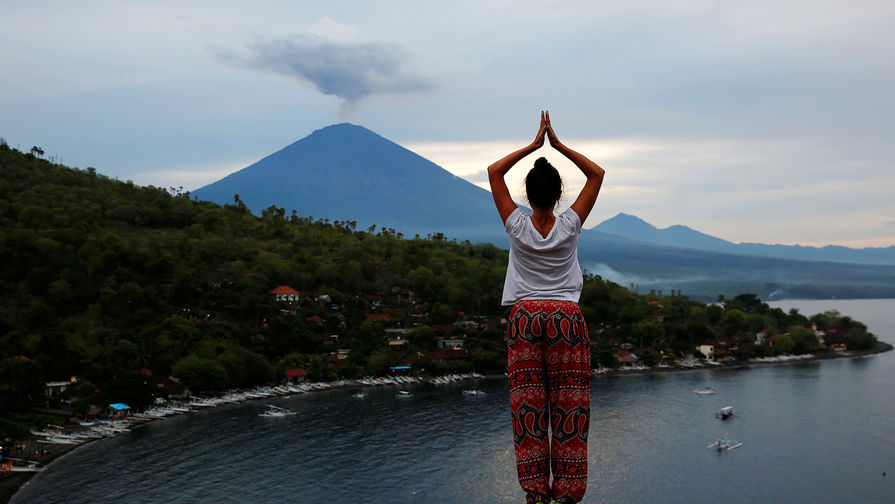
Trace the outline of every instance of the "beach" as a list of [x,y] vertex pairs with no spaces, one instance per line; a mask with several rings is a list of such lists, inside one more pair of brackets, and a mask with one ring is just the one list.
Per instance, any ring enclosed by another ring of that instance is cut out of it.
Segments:
[[[0,503],[5,503],[9,501],[19,488],[26,484],[37,472],[4,472],[0,473]],[[82,445],[60,445],[47,444],[46,447],[46,452],[34,460],[42,468],[47,466],[52,462],[77,448]],[[36,441],[32,440],[24,443],[36,443]]]

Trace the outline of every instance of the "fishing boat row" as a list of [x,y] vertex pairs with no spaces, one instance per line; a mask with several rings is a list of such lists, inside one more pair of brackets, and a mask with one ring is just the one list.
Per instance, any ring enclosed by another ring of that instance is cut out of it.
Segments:
[[[159,398],[153,406],[142,411],[130,414],[127,418],[138,421],[150,421],[200,410],[230,404],[236,404],[246,401],[293,395],[354,385],[373,386],[417,384],[422,383],[441,384],[452,383],[473,378],[482,378],[482,374],[474,373],[454,374],[428,379],[406,376],[367,377],[356,380],[341,380],[330,382],[312,382],[259,387],[245,390],[233,390],[216,397],[208,397],[192,396],[189,400],[171,401]],[[358,398],[362,398],[364,393],[359,393]]]
[[130,431],[131,421],[124,419],[98,419],[88,422],[81,422],[82,429],[76,430],[56,425],[48,425],[43,431],[31,430],[32,435],[38,436],[37,442],[45,444],[72,445],[80,444],[90,440],[103,438]]
[[[448,375],[441,377],[426,379],[404,376],[369,377],[357,380],[342,380],[331,382],[313,382],[260,387],[244,390],[233,390],[216,397],[193,396],[182,400],[168,400],[158,397],[152,406],[141,411],[133,412],[125,405],[120,405],[125,409],[112,418],[92,418],[81,421],[79,426],[73,428],[56,425],[49,425],[43,430],[35,430],[31,433],[37,437],[36,442],[48,445],[78,445],[91,440],[105,438],[129,431],[136,425],[169,417],[230,404],[237,404],[245,401],[265,399],[324,390],[353,385],[375,386],[390,385],[402,385],[420,383],[445,384],[472,378],[482,378],[478,373]],[[280,407],[268,405],[268,409],[259,415],[265,417],[280,417],[289,416],[296,413]],[[398,397],[412,397],[412,393],[400,391]],[[365,398],[365,393],[361,391],[353,395],[358,398]],[[28,470],[21,468],[26,466],[18,465],[16,470]]]
[[758,357],[750,359],[749,362],[758,363],[774,363],[806,360],[815,358],[815,354],[808,354],[788,355],[790,354],[764,357]]
[[370,386],[395,385],[415,384],[424,383],[436,385],[441,385],[448,384],[470,379],[483,378],[481,374],[472,371],[472,373],[452,374],[436,377],[426,378],[422,377],[402,376],[367,377],[356,380],[358,384]]

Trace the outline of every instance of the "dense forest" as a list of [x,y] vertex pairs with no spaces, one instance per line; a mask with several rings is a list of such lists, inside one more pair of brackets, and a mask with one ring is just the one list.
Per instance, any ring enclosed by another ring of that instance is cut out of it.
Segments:
[[[157,377],[168,377],[194,391],[214,391],[281,380],[287,368],[303,368],[314,381],[382,374],[398,363],[408,363],[416,374],[475,370],[503,372],[505,355],[501,320],[509,311],[499,303],[508,253],[492,245],[459,242],[439,233],[408,238],[393,229],[357,228],[356,222],[330,222],[272,206],[255,215],[234,194],[233,203],[222,206],[193,199],[183,189],[146,187],[105,177],[92,168],[73,169],[45,160],[39,148],[23,153],[0,142],[0,317],[0,407],[5,412],[47,403],[45,382],[76,379],[59,400],[77,411],[91,404],[125,401],[134,406],[145,405],[161,392]],[[590,327],[594,365],[613,366],[628,347],[646,364],[685,358],[702,342],[715,341],[731,347],[730,359],[811,350],[820,346],[814,329],[835,329],[836,341],[857,350],[876,343],[863,324],[833,312],[811,316],[772,308],[750,293],[706,305],[675,292],[640,295],[598,277],[586,276],[580,304]],[[268,293],[277,286],[289,286],[300,292],[299,301],[286,306]],[[462,350],[438,351],[439,339],[462,339]],[[756,345],[756,335],[763,331],[772,337]]]

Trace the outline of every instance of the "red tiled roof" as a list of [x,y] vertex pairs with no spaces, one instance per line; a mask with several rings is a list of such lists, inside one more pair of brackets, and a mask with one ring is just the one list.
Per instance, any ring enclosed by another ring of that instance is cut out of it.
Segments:
[[285,374],[286,378],[291,378],[301,376],[306,376],[306,372],[304,369],[300,368],[290,368],[285,371]]
[[392,319],[386,314],[365,314],[365,316],[366,320],[371,322],[380,321],[388,321]]
[[468,356],[463,352],[459,350],[444,349],[440,350],[435,350],[427,353],[427,357],[434,359],[441,359],[445,360],[452,359],[466,359]]
[[282,294],[288,294],[297,295],[301,293],[288,286],[279,286],[267,293],[273,295]]

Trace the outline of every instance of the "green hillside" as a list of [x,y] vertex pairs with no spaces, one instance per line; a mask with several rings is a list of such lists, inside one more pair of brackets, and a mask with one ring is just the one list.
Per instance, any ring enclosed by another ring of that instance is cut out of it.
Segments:
[[[410,363],[414,373],[436,374],[450,370],[503,371],[505,356],[501,319],[508,312],[499,303],[508,254],[492,245],[455,241],[440,235],[405,237],[391,229],[356,229],[355,223],[316,221],[273,207],[254,217],[234,194],[234,204],[221,205],[193,200],[188,193],[109,179],[92,169],[71,169],[0,144],[0,317],[0,406],[5,412],[33,405],[82,409],[84,405],[123,401],[138,408],[162,392],[160,378],[172,377],[195,392],[250,386],[280,380],[287,368],[304,368],[312,380],[384,374],[392,364]],[[707,306],[675,293],[639,295],[596,277],[587,277],[581,303],[595,343],[593,363],[614,364],[614,351],[625,342],[640,348],[645,363],[689,354],[701,339],[723,337],[750,343],[756,331],[807,324],[805,316],[770,309],[749,295],[718,306]],[[43,397],[45,382],[79,378],[55,403]],[[281,305],[268,292],[282,284],[300,291],[300,302]],[[464,339],[464,348],[449,357],[438,351],[437,340],[450,337]],[[846,320],[854,346],[873,343],[860,323]],[[771,351],[746,345],[742,355]],[[387,329],[409,330],[399,338]],[[840,320],[826,318],[823,324],[840,324]]]

